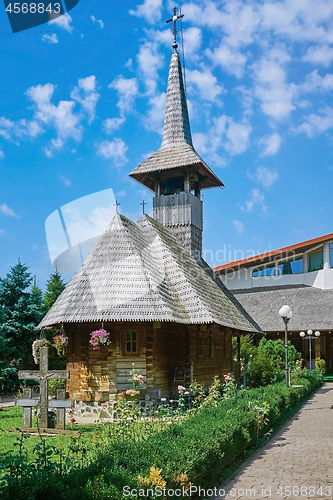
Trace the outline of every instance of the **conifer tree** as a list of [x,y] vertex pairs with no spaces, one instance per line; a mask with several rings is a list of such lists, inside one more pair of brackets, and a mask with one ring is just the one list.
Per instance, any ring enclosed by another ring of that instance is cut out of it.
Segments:
[[19,261],[16,265],[12,267],[6,277],[0,280],[0,366],[3,370],[8,367],[17,368],[26,368],[33,365],[31,348],[33,341],[40,335],[36,327],[43,317],[43,312],[41,308],[41,294],[35,289],[34,293],[30,288],[33,281],[33,277],[29,272],[27,266]]
[[66,285],[63,280],[60,273],[56,269],[56,271],[52,273],[46,283],[46,291],[44,296],[43,305],[44,312],[48,312],[56,301],[64,289],[65,289]]

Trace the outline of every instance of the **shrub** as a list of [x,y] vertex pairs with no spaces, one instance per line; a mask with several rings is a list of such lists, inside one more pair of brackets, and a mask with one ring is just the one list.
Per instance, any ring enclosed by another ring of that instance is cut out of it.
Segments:
[[324,359],[320,359],[316,361],[316,369],[321,373],[325,373],[326,371],[326,361]]
[[50,395],[56,395],[58,389],[66,389],[66,380],[64,379],[50,379],[48,382],[48,390]]
[[177,478],[186,477],[186,482],[206,488],[214,487],[221,483],[223,470],[229,467],[234,460],[256,444],[275,425],[306,395],[320,385],[323,376],[318,372],[305,371],[300,377],[301,388],[287,387],[283,382],[254,389],[238,391],[235,396],[222,400],[216,406],[200,408],[191,418],[181,418],[173,420],[171,424],[148,421],[115,424],[109,427],[109,440],[98,447],[98,454],[88,463],[86,461],[68,471],[38,469],[19,477],[9,476],[7,486],[0,487],[1,500],[10,500],[13,496],[17,500],[35,500],[41,498],[60,500],[87,500],[126,499],[122,487],[140,488],[140,481],[152,482],[152,470],[158,480],[165,481],[168,487],[174,485]]

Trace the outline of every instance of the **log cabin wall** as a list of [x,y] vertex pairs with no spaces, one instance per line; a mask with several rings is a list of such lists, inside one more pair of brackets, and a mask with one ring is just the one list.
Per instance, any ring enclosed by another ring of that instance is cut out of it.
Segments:
[[[86,401],[105,401],[115,398],[117,393],[125,391],[133,387],[129,379],[129,373],[133,368],[138,369],[139,373],[143,375],[146,381],[146,327],[144,323],[126,323],[104,322],[103,326],[110,334],[111,344],[95,351],[89,343],[91,332],[102,327],[100,323],[65,325],[65,331],[69,338],[67,362],[67,368],[70,372],[70,378],[67,383],[67,390],[71,399]],[[126,331],[137,332],[137,352],[133,353],[126,350]],[[146,390],[146,382],[141,389]]]
[[160,389],[162,395],[170,394],[171,380],[170,357],[170,333],[169,324],[164,322],[154,322],[156,323],[147,324],[147,348],[146,352],[147,374],[147,390],[156,389]]
[[212,383],[214,376],[218,376],[221,380],[223,375],[232,372],[232,333],[230,329],[223,328],[216,324],[202,325],[201,327],[197,325],[188,327],[189,331],[190,375],[190,381],[196,381],[207,386]]
[[[70,378],[66,385],[71,399],[86,401],[105,401],[115,399],[117,394],[132,388],[129,372],[134,368],[144,376],[145,383],[141,388],[141,395],[144,396],[146,391],[160,389],[162,395],[173,395],[174,385],[177,393],[177,385],[184,385],[184,374],[186,389],[193,380],[208,386],[216,375],[220,377],[232,371],[232,331],[215,324],[205,326],[195,325],[183,325],[175,323],[147,323],[139,322],[127,323],[104,322],[104,328],[110,332],[111,345],[95,350],[89,345],[90,333],[102,327],[100,323],[65,325],[65,331],[69,338],[67,370],[70,370]],[[127,331],[136,332],[137,352],[128,352],[126,341]]]

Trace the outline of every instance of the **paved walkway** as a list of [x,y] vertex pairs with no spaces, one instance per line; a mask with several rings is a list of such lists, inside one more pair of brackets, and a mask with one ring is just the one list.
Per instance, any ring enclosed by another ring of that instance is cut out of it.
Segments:
[[262,499],[279,500],[299,498],[316,500],[333,499],[333,383],[326,383],[270,440],[237,470],[235,474],[219,488],[219,495],[215,499],[223,499],[246,500],[250,498],[257,500]]

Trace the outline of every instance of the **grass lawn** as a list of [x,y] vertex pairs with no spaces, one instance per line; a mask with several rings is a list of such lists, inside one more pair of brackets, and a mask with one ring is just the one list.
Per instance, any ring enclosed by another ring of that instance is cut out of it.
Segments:
[[[12,407],[4,407],[0,408],[0,454],[15,449],[20,432],[11,432],[7,429],[22,429],[23,415],[23,408],[19,408],[14,406]],[[45,438],[47,444],[63,450],[68,450],[69,446],[73,445],[73,441],[78,441],[81,435],[63,435],[59,436],[55,435],[55,436]],[[93,439],[93,435],[99,430],[99,426],[93,424],[89,425],[75,425],[74,428],[71,424],[67,424],[66,429],[78,431],[84,435]],[[32,452],[34,448],[42,439],[38,436],[31,436],[25,440],[25,448],[30,452]],[[37,427],[37,418],[33,416],[33,426]]]

